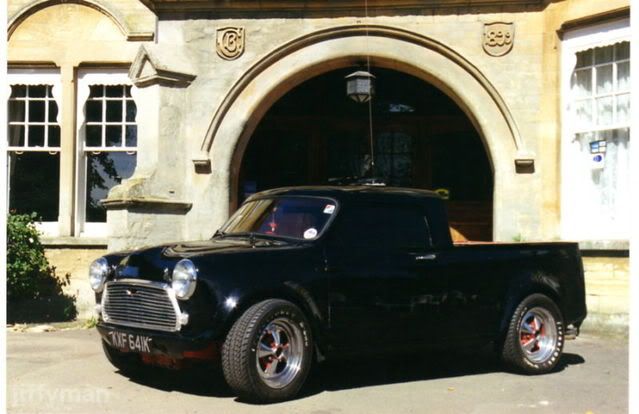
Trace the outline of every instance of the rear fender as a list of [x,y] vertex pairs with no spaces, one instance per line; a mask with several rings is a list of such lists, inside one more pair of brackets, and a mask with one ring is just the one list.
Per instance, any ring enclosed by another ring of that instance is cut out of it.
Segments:
[[507,290],[503,311],[499,327],[500,342],[504,337],[510,323],[514,311],[524,298],[534,293],[539,293],[544,294],[554,301],[560,309],[562,308],[561,301],[561,293],[560,284],[557,277],[538,271],[530,271],[521,273],[512,279]]

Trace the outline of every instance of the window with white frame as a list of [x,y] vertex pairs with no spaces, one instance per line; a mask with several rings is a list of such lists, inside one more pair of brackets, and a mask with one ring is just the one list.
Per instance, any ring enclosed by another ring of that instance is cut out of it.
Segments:
[[[137,141],[136,106],[132,96],[132,87],[125,69],[94,69],[77,72],[77,125],[61,125],[62,91],[59,69],[9,69],[6,92],[7,106],[8,193],[7,209],[15,213],[35,213],[39,220],[37,227],[46,236],[106,236],[106,211],[99,201],[106,198],[110,189],[132,175],[136,165]],[[63,153],[63,128],[76,129],[74,145],[75,156]],[[61,184],[62,171],[73,171],[73,167],[62,165],[62,161],[72,163],[76,160],[74,185]],[[74,232],[62,234],[60,224],[62,219],[75,222]]]
[[56,235],[60,200],[60,153],[61,149],[59,115],[59,103],[54,95],[60,94],[59,72],[55,70],[20,70],[9,71],[8,78],[7,138],[8,152],[8,208],[11,213],[28,214],[35,213],[40,221],[39,226],[45,235]]
[[100,201],[106,198],[110,189],[132,175],[135,169],[137,158],[137,126],[135,121],[137,109],[131,93],[132,87],[125,71],[112,70],[108,73],[93,71],[85,71],[80,73],[78,78],[79,98],[78,118],[80,127],[78,137],[80,152],[78,167],[77,227],[83,235],[102,236],[106,235],[106,211]]
[[563,104],[562,129],[562,228],[564,237],[581,240],[627,240],[630,216],[629,202],[630,194],[629,174],[630,116],[630,32],[628,19],[576,30],[565,33],[562,45],[562,100]]

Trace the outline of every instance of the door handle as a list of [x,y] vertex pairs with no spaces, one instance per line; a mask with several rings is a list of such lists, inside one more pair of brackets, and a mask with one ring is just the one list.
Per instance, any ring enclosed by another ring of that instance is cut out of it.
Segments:
[[429,261],[434,260],[438,257],[437,256],[436,254],[427,254],[425,255],[421,255],[415,256],[415,261],[421,262],[424,261]]

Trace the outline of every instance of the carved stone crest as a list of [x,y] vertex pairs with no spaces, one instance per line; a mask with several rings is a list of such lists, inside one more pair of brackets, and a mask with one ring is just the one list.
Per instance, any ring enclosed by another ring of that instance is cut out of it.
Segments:
[[245,44],[244,27],[224,27],[217,30],[216,46],[217,54],[222,58],[226,60],[233,60],[241,56],[244,51]]
[[485,23],[483,37],[482,45],[485,52],[490,55],[496,57],[502,56],[510,52],[513,47],[515,34],[514,23],[496,22],[492,23]]

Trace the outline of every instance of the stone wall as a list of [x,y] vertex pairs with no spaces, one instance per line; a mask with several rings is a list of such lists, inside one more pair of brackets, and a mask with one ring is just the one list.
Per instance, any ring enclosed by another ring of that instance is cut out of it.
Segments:
[[78,312],[78,319],[87,319],[92,317],[95,303],[94,294],[89,284],[88,277],[88,269],[91,262],[106,253],[106,249],[100,247],[94,248],[80,247],[76,248],[68,247],[47,247],[45,254],[51,265],[56,266],[56,273],[59,277],[63,277],[66,273],[70,274],[70,285],[64,288],[65,293],[76,296],[76,305]]
[[586,297],[588,309],[588,317],[584,325],[584,329],[593,329],[603,324],[610,326],[617,326],[619,330],[625,331],[627,329],[630,306],[629,280],[630,276],[628,257],[583,257],[586,286]]

